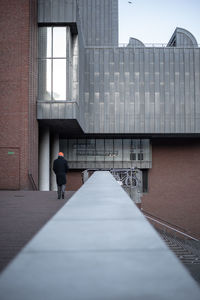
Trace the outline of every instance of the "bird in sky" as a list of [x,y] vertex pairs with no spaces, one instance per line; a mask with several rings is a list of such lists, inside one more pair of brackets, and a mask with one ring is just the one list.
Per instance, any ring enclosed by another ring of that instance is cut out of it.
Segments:
[[129,4],[132,4],[132,1],[128,1]]

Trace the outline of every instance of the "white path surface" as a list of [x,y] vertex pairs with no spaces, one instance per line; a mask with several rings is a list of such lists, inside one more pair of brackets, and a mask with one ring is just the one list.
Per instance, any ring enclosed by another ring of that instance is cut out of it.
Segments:
[[130,299],[143,300],[159,300],[166,299],[187,300],[200,299],[200,289],[184,267],[167,247],[153,228],[147,221],[131,200],[109,172],[97,172],[76,192],[70,200],[41,230],[20,253],[1,275],[0,280],[0,300],[12,300],[47,300],[125,300]]

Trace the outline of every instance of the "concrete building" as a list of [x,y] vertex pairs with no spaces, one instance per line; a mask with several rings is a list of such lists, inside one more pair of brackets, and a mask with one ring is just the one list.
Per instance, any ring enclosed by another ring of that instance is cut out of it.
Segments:
[[76,190],[82,185],[83,170],[111,169],[116,178],[122,181],[135,201],[149,214],[200,238],[199,202],[200,160],[200,49],[194,36],[185,29],[177,27],[166,47],[146,47],[144,43],[131,37],[127,47],[118,47],[118,0],[38,0],[20,1],[8,0],[1,2],[1,50],[0,78],[1,90],[0,189],[32,189],[36,186],[41,190],[56,190],[56,185],[51,166],[59,150],[64,152],[70,167],[67,190]]

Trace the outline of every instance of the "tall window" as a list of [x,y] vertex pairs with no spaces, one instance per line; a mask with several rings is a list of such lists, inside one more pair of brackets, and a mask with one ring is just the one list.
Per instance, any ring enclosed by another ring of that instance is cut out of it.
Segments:
[[39,70],[38,79],[38,100],[66,100],[69,96],[69,91],[68,91],[70,84],[66,79],[71,77],[66,75],[69,73],[69,67],[71,63],[71,38],[70,31],[69,27],[65,26],[66,27],[39,27],[39,38],[38,42],[39,46],[38,53],[38,72]]

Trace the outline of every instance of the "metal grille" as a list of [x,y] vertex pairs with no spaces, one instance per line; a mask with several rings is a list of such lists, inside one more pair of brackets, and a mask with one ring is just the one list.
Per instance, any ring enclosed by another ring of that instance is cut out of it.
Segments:
[[141,189],[141,180],[139,174],[140,171],[138,169],[132,168],[134,169],[130,168],[131,169],[127,168],[129,169],[111,169],[110,171],[111,173],[115,178],[123,187],[136,188],[138,191],[138,193]]

